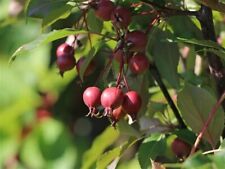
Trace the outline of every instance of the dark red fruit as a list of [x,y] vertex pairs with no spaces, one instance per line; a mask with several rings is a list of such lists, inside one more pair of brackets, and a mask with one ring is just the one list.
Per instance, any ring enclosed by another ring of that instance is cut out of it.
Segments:
[[93,117],[94,113],[95,115],[96,107],[100,105],[101,92],[99,88],[97,87],[89,87],[84,91],[83,96],[83,100],[86,106],[89,107],[89,114],[88,112],[87,116],[91,114]]
[[61,76],[62,75],[63,75],[64,72],[69,70],[73,69],[76,64],[75,58],[71,56],[67,55],[62,56],[64,57],[58,57],[56,61],[57,67],[59,68]]
[[114,109],[111,116],[112,124],[114,127],[116,123],[125,116],[126,113],[124,111],[122,107],[122,106],[117,107],[119,108]]
[[[92,60],[86,69],[84,73],[84,76],[89,76],[90,75],[94,72],[95,68],[96,67],[94,62]],[[77,62],[76,66],[78,74],[80,75],[80,70],[83,65],[85,61],[85,57],[81,57]]]
[[131,31],[133,32],[128,32],[125,38],[127,45],[128,46],[130,51],[137,52],[141,52],[145,50],[147,43],[148,39],[147,35],[144,32],[140,31]]
[[76,61],[74,57],[74,48],[68,44],[66,43],[64,43],[60,45],[57,49],[56,54],[57,58],[56,63],[58,68],[59,68],[61,76],[63,76],[63,73],[66,71],[73,69],[74,65],[75,67]]
[[64,43],[60,45],[57,49],[56,54],[57,58],[62,57],[74,57],[74,48],[68,44],[66,43]]
[[112,110],[118,107],[122,104],[124,97],[124,95],[121,89],[114,87],[108,87],[110,88],[106,88],[102,93],[101,98],[101,104],[105,109],[105,115],[111,116],[112,112]]
[[122,105],[125,112],[129,114],[133,120],[135,120],[138,112],[139,112],[140,108],[141,108],[142,100],[139,94],[135,91],[131,91],[127,92],[124,96],[124,100]]
[[135,55],[130,59],[129,63],[129,67],[132,72],[136,74],[140,74],[146,71],[149,67],[149,61],[146,56],[143,53],[139,53]]
[[113,12],[111,18],[112,22],[116,27],[121,28],[127,28],[130,23],[132,18],[132,14],[129,9],[122,7],[117,7]]
[[111,18],[112,13],[115,8],[114,3],[109,0],[99,0],[101,1],[97,2],[95,9],[95,15],[99,18],[104,21],[109,21]]
[[188,157],[188,154],[189,156],[191,150],[191,146],[189,144],[178,138],[176,138],[172,143],[171,147],[174,154],[179,158],[183,158]]

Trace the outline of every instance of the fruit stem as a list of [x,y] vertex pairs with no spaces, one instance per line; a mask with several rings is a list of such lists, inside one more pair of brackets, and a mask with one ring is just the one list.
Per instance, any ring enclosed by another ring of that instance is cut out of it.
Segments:
[[184,122],[181,116],[180,115],[178,110],[169,93],[165,85],[162,80],[159,72],[156,66],[152,63],[149,68],[151,73],[153,77],[156,81],[158,84],[160,88],[163,93],[163,94],[172,110],[174,113],[174,114],[178,121],[179,125],[179,127],[183,129],[187,128],[187,127]]
[[126,87],[129,92],[130,90],[130,88],[125,75],[124,74],[123,72],[123,80]]
[[116,87],[117,85],[117,88],[119,84],[120,84],[122,76],[123,76],[123,71],[124,63],[124,59],[122,56],[120,63],[119,73],[117,77]]

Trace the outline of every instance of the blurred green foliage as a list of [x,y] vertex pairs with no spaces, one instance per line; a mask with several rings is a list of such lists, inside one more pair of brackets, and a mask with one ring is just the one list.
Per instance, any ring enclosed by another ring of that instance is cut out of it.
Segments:
[[[66,4],[67,0],[57,1],[41,0],[25,1],[31,2],[27,14],[33,18],[26,18],[23,13],[13,16],[9,9],[10,3],[14,1],[0,0],[0,6],[0,125],[0,168],[7,169],[83,169],[95,168],[102,169],[110,164],[111,168],[118,166],[119,169],[129,169],[150,168],[152,160],[168,163],[164,165],[175,169],[181,167],[187,168],[202,167],[209,168],[213,165],[220,169],[223,165],[224,159],[224,143],[220,139],[221,146],[218,153],[214,156],[205,156],[200,153],[186,160],[182,165],[172,152],[170,146],[175,137],[181,137],[191,145],[195,141],[196,135],[192,120],[188,124],[192,130],[176,130],[174,126],[177,122],[160,89],[154,82],[149,73],[137,76],[128,73],[127,81],[133,89],[138,91],[143,97],[143,107],[139,114],[140,118],[137,123],[130,125],[124,120],[119,121],[117,130],[111,127],[106,119],[90,119],[83,117],[88,110],[82,103],[82,90],[94,82],[101,88],[113,83],[119,69],[119,63],[112,62],[112,71],[110,71],[111,66],[105,68],[106,62],[109,58],[107,51],[115,48],[116,42],[104,39],[98,34],[91,35],[92,46],[86,38],[80,40],[84,45],[76,50],[76,60],[84,55],[87,59],[81,70],[80,79],[75,70],[67,71],[62,79],[59,75],[55,63],[55,52],[57,45],[64,41],[66,36],[77,33],[88,33],[84,30],[80,31],[65,28],[71,28],[75,21],[81,16],[81,12],[71,4]],[[224,56],[225,36],[224,15],[214,11],[214,19],[216,32],[221,42],[221,46],[212,42],[202,40],[199,24],[196,20],[184,16],[172,17],[153,28],[154,30],[149,37],[150,42],[146,52],[150,60],[154,60],[169,91],[176,101],[176,93],[175,88],[179,90],[183,88],[185,83],[189,83],[193,85],[202,87],[187,91],[185,96],[179,100],[178,105],[186,121],[192,116],[186,107],[197,109],[203,108],[205,110],[197,113],[204,112],[204,117],[215,102],[211,79],[203,73],[198,75],[194,73],[196,55],[201,54],[208,50],[217,54],[224,60]],[[109,36],[115,36],[111,22],[103,22],[93,15],[93,9],[87,13],[87,19],[91,31]],[[149,23],[149,18],[136,15],[130,27],[132,29],[144,29]],[[92,77],[85,79],[83,75],[88,65],[93,59],[97,60],[97,69]],[[182,51],[185,47],[189,47],[187,62],[187,70],[183,70],[180,58]],[[223,127],[215,122],[214,130],[220,129],[214,138],[217,144]],[[197,9],[198,5],[191,0],[186,2],[189,9]],[[9,64],[9,60],[13,53],[21,55],[13,62]],[[171,4],[175,6],[181,6],[183,1],[171,0]],[[120,1],[116,3],[129,7],[130,1],[126,0]],[[210,146],[204,141],[200,147],[206,151]],[[198,106],[185,103],[195,99],[199,102]],[[204,95],[195,93],[204,93],[208,90],[206,101],[202,102]],[[162,0],[152,0],[163,5],[168,1]],[[191,92],[196,94],[193,99],[188,97]],[[48,1],[47,6],[41,4]],[[208,102],[212,103],[207,106],[203,107]],[[53,32],[52,29],[61,29]],[[143,10],[138,8],[135,12]],[[134,0],[131,2],[139,2],[138,0]]]

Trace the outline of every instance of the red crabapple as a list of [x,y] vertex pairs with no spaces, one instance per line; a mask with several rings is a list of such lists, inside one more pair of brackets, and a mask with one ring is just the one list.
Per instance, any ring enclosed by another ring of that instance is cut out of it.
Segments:
[[106,88],[102,93],[101,98],[101,104],[105,109],[105,115],[111,116],[113,109],[117,108],[118,107],[122,104],[124,96],[124,95],[121,89],[114,87],[108,87],[110,88]]
[[100,105],[101,92],[99,88],[97,87],[89,87],[84,91],[83,96],[83,100],[85,104],[89,109],[89,114],[88,112],[87,116],[89,115],[93,116],[94,115],[96,111],[96,107]]
[[142,53],[138,53],[132,57],[129,62],[129,67],[131,71],[132,72],[136,74],[140,74],[146,71],[149,67],[149,61],[146,56]]

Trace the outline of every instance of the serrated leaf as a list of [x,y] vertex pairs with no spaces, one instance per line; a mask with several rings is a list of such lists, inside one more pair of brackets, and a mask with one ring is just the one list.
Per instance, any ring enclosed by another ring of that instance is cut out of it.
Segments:
[[67,28],[59,30],[53,30],[53,31],[46,34],[43,34],[33,41],[22,46],[17,49],[13,54],[10,59],[10,63],[16,59],[16,55],[17,56],[23,53],[31,50],[41,45],[43,45],[64,37],[71,35],[79,34],[83,34],[87,32],[82,30],[78,30]]
[[[215,104],[216,103],[216,99],[207,91],[201,88],[190,85],[186,85],[184,89],[180,92],[178,94],[178,106],[181,112],[183,118],[186,122],[192,129],[194,132],[199,133],[203,127],[205,123],[208,118],[209,113]],[[206,131],[205,135],[202,137],[207,140],[208,140],[210,144],[216,145],[219,140],[219,138],[222,133],[224,126],[224,113],[221,107],[217,110],[217,111],[211,123]]]
[[154,160],[159,155],[163,155],[165,153],[166,149],[166,141],[163,139],[159,140],[152,141],[144,142],[143,142],[140,147],[138,153],[138,157],[139,163],[142,169],[148,169],[151,164],[151,159]]
[[81,169],[89,169],[96,161],[99,157],[104,151],[107,147],[114,143],[115,141],[119,136],[119,135],[118,131],[111,127],[108,127],[104,132],[95,139],[91,147],[83,156],[82,165]]
[[163,31],[159,29],[155,29],[154,34],[152,35],[150,34],[148,43],[147,48],[147,52],[146,50],[147,55],[152,57],[162,77],[166,79],[170,84],[171,86],[175,88],[179,88],[179,80],[177,72],[177,68],[179,60],[179,51],[178,47],[176,43],[171,43],[165,40],[172,36],[172,34],[171,33],[167,31]]

